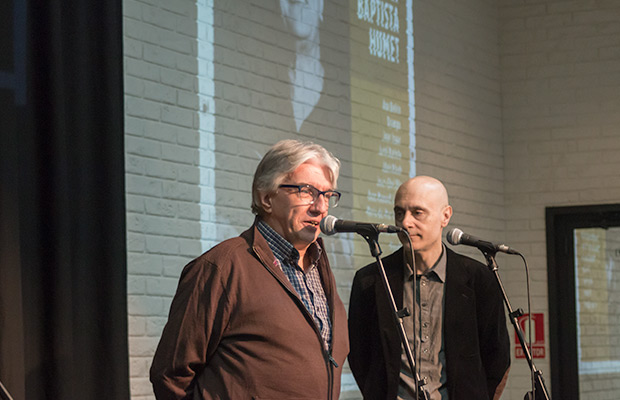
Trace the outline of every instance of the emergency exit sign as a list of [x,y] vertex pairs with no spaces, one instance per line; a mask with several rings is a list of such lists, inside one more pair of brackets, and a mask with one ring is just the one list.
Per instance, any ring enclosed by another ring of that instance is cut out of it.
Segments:
[[[543,313],[534,313],[531,318],[532,330],[532,342],[530,348],[530,352],[533,358],[545,358],[546,354],[545,347],[544,322],[544,317]],[[528,340],[528,314],[525,314],[517,319],[517,321],[523,333],[523,335],[526,341]],[[517,335],[515,333],[515,358],[525,358],[524,352]]]

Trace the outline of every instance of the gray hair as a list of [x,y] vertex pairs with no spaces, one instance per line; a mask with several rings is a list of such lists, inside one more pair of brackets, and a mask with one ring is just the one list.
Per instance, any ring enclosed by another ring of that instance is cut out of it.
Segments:
[[280,141],[270,148],[259,163],[255,172],[252,187],[252,202],[251,207],[253,214],[262,215],[264,211],[261,206],[260,197],[260,193],[275,193],[282,182],[301,165],[312,160],[316,160],[320,164],[328,168],[330,172],[330,178],[332,189],[336,189],[340,166],[340,161],[322,146],[311,142],[302,142],[297,140],[290,139]]

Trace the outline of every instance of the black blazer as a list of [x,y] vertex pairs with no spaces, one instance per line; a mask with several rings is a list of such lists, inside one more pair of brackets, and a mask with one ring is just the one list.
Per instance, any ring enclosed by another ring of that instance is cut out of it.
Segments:
[[[445,305],[443,326],[448,392],[451,400],[467,400],[492,399],[496,388],[501,381],[510,364],[510,350],[502,295],[494,275],[484,264],[446,248],[447,252],[446,278],[444,291]],[[398,390],[401,356],[401,344],[395,319],[376,264],[375,262],[359,270],[354,277],[349,306],[349,330],[350,346],[349,363],[356,381],[365,399],[396,399]],[[402,308],[403,298],[403,247],[382,260],[398,309]]]

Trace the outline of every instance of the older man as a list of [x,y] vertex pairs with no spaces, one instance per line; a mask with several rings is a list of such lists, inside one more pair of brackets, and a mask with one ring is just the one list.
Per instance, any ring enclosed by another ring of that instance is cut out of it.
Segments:
[[151,379],[157,399],[338,399],[342,366],[348,352],[348,340],[345,309],[336,291],[336,285],[319,234],[319,221],[327,215],[329,207],[337,205],[341,193],[335,191],[340,162],[324,148],[312,143],[287,140],[278,143],[269,150],[259,164],[255,173],[252,191],[252,210],[257,215],[253,226],[238,237],[224,241],[190,263],[184,268],[151,369]]
[[[475,400],[499,398],[503,389],[510,362],[509,345],[502,296],[493,274],[482,264],[470,258],[453,252],[442,243],[442,233],[453,214],[444,185],[436,179],[426,176],[418,176],[407,181],[400,186],[395,196],[394,208],[396,225],[407,229],[411,244],[406,234],[398,234],[403,247],[382,260],[398,307],[406,306],[417,318],[414,325],[413,316],[404,318],[404,325],[411,347],[417,350],[415,356],[420,379],[426,379],[423,388],[433,400]],[[361,269],[356,273],[352,287],[349,310],[349,326],[351,349],[349,360],[352,371],[365,399],[415,399],[415,377],[402,350],[396,322],[375,263]],[[415,271],[411,263],[411,246],[413,246]]]

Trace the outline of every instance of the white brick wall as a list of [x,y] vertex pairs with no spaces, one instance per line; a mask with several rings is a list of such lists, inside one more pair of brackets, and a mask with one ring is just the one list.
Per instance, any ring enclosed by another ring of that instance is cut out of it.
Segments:
[[[128,253],[128,293],[130,372],[132,400],[153,399],[148,371],[183,265],[222,240],[237,235],[253,222],[250,210],[250,191],[253,173],[259,160],[270,145],[281,139],[293,136],[286,113],[288,98],[288,51],[280,25],[278,1],[178,1],[170,2],[126,0],[124,4],[126,146]],[[348,129],[350,117],[343,101],[349,93],[346,79],[332,72],[336,68],[347,69],[337,64],[348,59],[348,42],[340,38],[348,33],[346,25],[340,26],[336,21],[348,18],[348,6],[331,1],[323,18],[334,31],[322,33],[322,60],[325,65],[333,64],[334,68],[326,69],[320,119],[324,125],[310,125],[302,136],[326,144],[343,162],[340,188],[351,187],[351,141]],[[337,272],[345,295],[353,270],[351,265],[349,272]],[[331,246],[343,248],[335,239]]]
[[195,2],[178,0],[173,3],[126,0],[124,4],[125,57],[126,178],[128,243],[128,291],[130,378],[132,399],[153,399],[152,390],[148,378],[148,369],[163,326],[182,266],[190,259],[201,253],[204,246],[216,239],[202,232],[202,221],[209,218],[208,205],[213,203],[212,199],[205,200],[200,186],[214,186],[207,170],[214,166],[201,162],[202,154],[211,149],[204,143],[210,132],[200,121],[198,110],[202,104],[208,104],[208,98],[196,76],[199,69],[199,50],[195,44],[199,27]]
[[417,173],[434,176],[443,181],[447,187],[455,213],[451,225],[460,227],[465,231],[471,228],[481,235],[496,237],[504,233],[503,187],[503,145],[501,121],[501,109],[497,7],[494,1],[483,0],[473,1],[456,1],[414,1],[414,17],[416,73],[416,136],[418,153],[417,164]]
[[[436,176],[446,183],[455,212],[451,225],[482,237],[504,239],[527,257],[532,273],[534,312],[547,312],[545,233],[544,208],[550,206],[617,202],[620,197],[620,137],[617,127],[620,122],[620,3],[614,0],[592,2],[539,0],[414,0],[417,173]],[[254,168],[265,150],[277,140],[293,136],[286,114],[287,54],[275,0],[193,1],[124,0],[126,151],[130,373],[132,400],[153,399],[147,373],[183,264],[220,241],[237,234],[252,222],[249,191]],[[326,69],[325,106],[321,124],[310,126],[303,135],[327,146],[344,162],[340,187],[347,193],[355,186],[351,149],[366,149],[374,139],[351,138],[348,77],[334,71],[360,68],[347,65],[349,8],[334,0],[325,16],[331,29],[322,39],[322,58],[331,68]],[[500,272],[514,308],[526,306],[524,275],[520,261],[499,254]],[[336,275],[343,300],[347,301],[350,280],[361,259],[350,265],[352,246],[345,241],[333,241],[330,252]],[[527,364],[515,359],[504,399],[521,399],[528,387]],[[549,359],[535,360],[550,387]],[[350,197],[341,212],[351,213],[353,206]],[[476,250],[457,248],[480,259]],[[356,398],[355,392],[345,392],[342,398]]]
[[[502,85],[502,103],[505,162],[505,181],[506,241],[523,252],[527,257],[532,275],[534,312],[544,312],[546,340],[548,345],[548,323],[545,226],[545,207],[556,206],[616,203],[620,200],[620,129],[620,51],[620,1],[591,2],[546,0],[530,2],[514,0],[500,0],[499,6]],[[506,281],[508,295],[521,307],[525,307],[524,272],[517,259],[510,265],[511,275]],[[523,384],[527,385],[527,364],[517,359],[511,373],[512,377],[506,398],[519,399],[523,397]],[[533,360],[544,375],[548,388],[551,388],[549,358]]]

